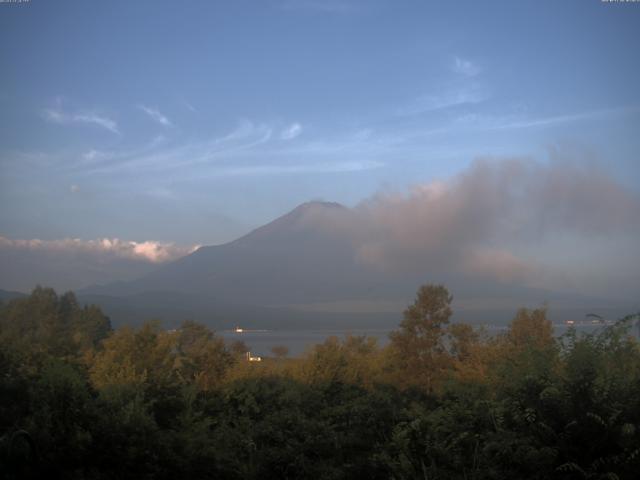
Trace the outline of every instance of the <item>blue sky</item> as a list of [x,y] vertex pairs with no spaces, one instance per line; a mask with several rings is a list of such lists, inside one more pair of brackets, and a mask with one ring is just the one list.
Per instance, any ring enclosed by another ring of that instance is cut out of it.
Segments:
[[352,206],[380,191],[403,190],[415,184],[449,178],[466,169],[477,158],[530,158],[543,163],[556,156],[599,165],[623,185],[637,192],[640,175],[640,54],[640,4],[604,3],[598,1],[464,2],[299,0],[187,2],[123,1],[97,2],[31,0],[22,4],[0,4],[0,235],[13,239],[110,238],[206,244],[228,241],[310,199],[337,201]]

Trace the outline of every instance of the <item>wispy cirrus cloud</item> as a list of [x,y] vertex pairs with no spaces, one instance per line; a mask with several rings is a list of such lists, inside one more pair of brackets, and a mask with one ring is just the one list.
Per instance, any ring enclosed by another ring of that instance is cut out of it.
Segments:
[[163,136],[158,136],[140,147],[124,150],[102,150],[92,149],[79,155],[76,160],[67,161],[65,166],[60,168],[68,173],[79,174],[110,174],[115,172],[135,174],[142,171],[147,176],[157,173],[166,173],[172,171],[183,171],[187,167],[197,167],[210,168],[220,162],[242,154],[249,155],[257,152],[256,148],[267,144],[273,138],[273,127],[266,124],[243,120],[229,133],[206,140],[176,144],[169,144]]
[[[421,150],[423,155],[439,156],[452,148],[439,146],[438,142],[446,141],[448,135],[475,132],[536,128],[634,114],[640,111],[637,107],[616,108],[563,114],[546,117],[535,117],[521,109],[517,113],[501,115],[477,113],[470,107],[488,96],[479,86],[468,89],[451,90],[439,96],[426,97],[403,113],[429,111],[463,105],[467,107],[454,110],[462,115],[439,115],[433,119],[426,117],[400,119],[391,117],[399,126],[389,122],[375,128],[364,124],[338,131],[315,131],[302,137],[303,126],[298,122],[284,123],[257,122],[245,119],[227,132],[213,137],[183,142],[169,141],[162,135],[137,148],[108,150],[93,148],[76,155],[64,154],[44,154],[37,156],[13,158],[25,173],[32,166],[55,166],[57,171],[65,173],[68,184],[84,183],[83,175],[142,174],[150,181],[171,173],[173,180],[189,180],[195,178],[218,178],[228,176],[244,176],[366,171],[380,168],[390,164],[390,157]],[[462,148],[457,155],[473,155],[473,150]]]
[[67,112],[62,110],[61,105],[55,108],[51,108],[42,110],[42,117],[47,121],[51,123],[63,125],[76,123],[79,124],[90,124],[98,126],[116,134],[120,134],[118,124],[111,118],[92,112]]
[[482,72],[480,66],[470,60],[455,56],[453,60],[452,68],[453,72],[464,76],[471,77],[476,76]]
[[603,109],[591,110],[579,112],[545,116],[529,116],[521,114],[510,114],[498,116],[493,115],[473,114],[465,114],[454,121],[459,125],[464,125],[482,130],[500,130],[523,129],[553,126],[561,124],[592,120],[609,117],[621,116],[640,112],[640,107],[626,106]]
[[252,176],[256,175],[260,176],[269,175],[288,174],[311,173],[328,173],[355,172],[376,169],[385,166],[384,163],[376,161],[342,161],[338,162],[330,162],[299,164],[278,164],[250,165],[234,167],[225,167],[217,169],[214,173],[215,176]]
[[208,140],[167,147],[155,141],[143,148],[129,152],[114,152],[110,154],[103,154],[100,162],[87,165],[81,164],[77,167],[86,172],[97,173],[107,173],[117,171],[135,172],[143,170],[148,174],[176,170],[184,171],[185,167],[196,167],[211,168],[221,162],[239,155],[250,155],[256,152],[256,147],[262,147],[273,138],[273,127],[267,124],[243,120],[232,130],[228,133]]
[[302,132],[302,126],[296,122],[282,130],[281,135],[280,133],[280,138],[284,140],[291,140],[299,136]]
[[278,124],[242,120],[232,129],[226,133],[199,141],[175,142],[159,136],[137,147],[127,148],[105,149],[97,147],[75,153],[35,152],[19,153],[5,159],[24,175],[29,175],[34,169],[53,168],[71,184],[83,183],[89,175],[91,184],[99,175],[128,174],[134,175],[143,174],[145,179],[162,178],[170,172],[172,180],[181,179],[234,176],[353,172],[377,169],[387,165],[378,156],[396,146],[400,140],[396,135],[389,137],[375,134],[372,129],[358,129],[292,142],[288,140],[300,137],[303,127],[296,121],[283,128]]
[[439,92],[422,95],[417,98],[410,103],[399,108],[395,111],[397,116],[403,116],[416,115],[424,113],[433,112],[459,106],[478,104],[488,99],[490,95],[486,89],[477,84],[470,85],[451,89],[452,88],[445,89]]
[[154,121],[162,126],[169,127],[173,126],[172,122],[163,114],[156,108],[143,105],[138,105],[138,108],[145,113]]

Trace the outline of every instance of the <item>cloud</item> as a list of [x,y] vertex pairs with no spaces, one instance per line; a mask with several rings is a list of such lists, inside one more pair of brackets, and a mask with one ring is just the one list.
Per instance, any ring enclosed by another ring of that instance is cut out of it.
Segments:
[[[215,145],[241,140],[256,138],[258,142],[263,143],[271,139],[273,131],[273,128],[266,124],[262,123],[257,124],[248,120],[242,120],[235,129],[228,134],[218,138],[213,139],[212,144]],[[252,139],[249,144],[252,145],[255,143]]]
[[120,133],[117,123],[110,118],[89,112],[69,113],[65,112],[58,108],[52,109],[45,109],[42,113],[43,118],[48,122],[62,125],[74,123],[80,123],[96,125],[116,134]]
[[72,184],[69,189],[71,193],[78,193],[80,191],[80,187],[78,185],[74,184]]
[[117,238],[105,238],[93,240],[83,240],[75,238],[68,238],[57,240],[48,240],[32,239],[28,240],[12,239],[0,236],[0,249],[14,249],[56,254],[62,253],[71,254],[85,254],[101,257],[105,260],[117,258],[154,263],[161,263],[177,259],[196,250],[200,246],[181,246],[170,243],[151,241],[138,242],[121,240]]
[[[144,148],[127,152],[114,153],[105,157],[103,162],[96,165],[92,165],[85,169],[85,173],[107,173],[115,171],[133,173],[143,171],[147,174],[154,173],[165,173],[172,170],[178,170],[184,174],[186,168],[199,166],[208,170],[214,169],[213,176],[233,169],[224,166],[217,168],[219,163],[239,155],[265,154],[256,147],[262,147],[273,138],[273,129],[270,125],[243,120],[229,133],[205,141],[190,143],[174,147],[159,149],[164,143],[163,139],[156,139]],[[200,171],[197,175],[207,175],[208,171]],[[82,169],[87,166],[81,164],[78,168]]]
[[234,167],[225,167],[221,168],[216,171],[216,176],[242,176],[291,174],[310,173],[330,173],[355,172],[375,169],[385,167],[385,163],[374,161],[343,161],[341,162],[329,162],[305,164],[290,164],[250,165]]
[[165,127],[169,127],[173,126],[172,122],[164,115],[158,110],[158,109],[142,105],[138,105],[139,109],[144,112],[154,121]]
[[91,161],[101,158],[103,155],[102,153],[94,149],[92,149],[81,155],[84,160]]
[[109,239],[84,240],[67,238],[58,240],[18,240],[0,236],[0,288],[22,291],[29,291],[38,283],[53,287],[59,290],[74,290],[92,285],[137,279],[157,268],[159,264],[178,258],[191,252],[197,247],[180,246],[169,243],[152,241],[138,242]]
[[617,117],[636,114],[640,111],[640,107],[634,106],[612,107],[611,108],[553,115],[536,117],[531,117],[520,114],[515,114],[495,116],[472,113],[467,113],[455,119],[455,124],[480,130],[496,131],[535,128],[542,128],[569,123],[602,119],[609,117]]
[[401,116],[413,115],[441,110],[464,105],[469,105],[481,103],[489,98],[487,91],[477,84],[454,89],[447,89],[439,93],[423,95],[414,100],[412,103],[397,109],[396,115]]
[[588,111],[570,114],[552,116],[529,119],[513,119],[501,122],[490,128],[496,130],[519,129],[525,128],[544,127],[559,124],[587,120],[613,115],[638,112],[640,110],[636,107],[621,107],[608,109]]
[[[434,181],[417,185],[405,193],[380,193],[350,209],[331,211],[322,222],[326,227],[348,235],[356,248],[358,261],[385,271],[422,273],[458,274],[467,279],[489,278],[502,282],[518,282],[538,286],[553,262],[562,260],[565,250],[555,248],[559,238],[586,252],[593,251],[593,246],[608,242],[613,238],[637,238],[640,233],[640,197],[599,168],[552,160],[548,165],[524,159],[486,159],[477,161],[458,175],[445,181]],[[640,259],[640,246],[630,252],[609,251],[610,260],[622,255]],[[592,262],[587,253],[582,262]],[[633,264],[640,268],[639,259]]]
[[302,126],[297,122],[292,124],[281,132],[280,138],[284,140],[290,140],[295,138],[299,136],[302,132]]
[[486,248],[471,248],[461,260],[461,266],[464,272],[471,276],[493,278],[502,282],[521,281],[526,279],[533,273],[533,268],[524,260],[519,258],[512,253],[506,250]]
[[198,142],[191,142],[180,145],[169,144],[161,135],[141,148],[116,151],[102,151],[91,149],[80,154],[72,161],[65,157],[64,171],[73,175],[74,180],[80,176],[118,173],[143,174],[148,178],[154,175],[166,176],[169,171],[174,179],[215,178],[232,176],[356,172],[375,169],[385,166],[386,162],[377,159],[381,151],[390,150],[396,145],[388,139],[374,136],[372,129],[360,129],[321,141],[309,140],[292,142],[280,141],[283,137],[290,139],[300,136],[303,127],[298,123],[293,123],[283,130],[278,130],[271,124],[242,120],[228,133]]
[[479,74],[481,70],[479,66],[469,60],[464,59],[459,57],[455,57],[453,64],[452,69],[455,73],[469,77],[473,77]]

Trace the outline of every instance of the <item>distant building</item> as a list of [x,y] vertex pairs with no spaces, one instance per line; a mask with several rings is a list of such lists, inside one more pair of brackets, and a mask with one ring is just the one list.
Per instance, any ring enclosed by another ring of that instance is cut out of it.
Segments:
[[234,333],[242,333],[244,332],[243,328],[242,328],[238,326],[239,327],[236,327],[234,331],[236,332]]
[[262,360],[263,359],[259,356],[252,357],[250,352],[246,352],[246,357],[249,362],[261,362]]

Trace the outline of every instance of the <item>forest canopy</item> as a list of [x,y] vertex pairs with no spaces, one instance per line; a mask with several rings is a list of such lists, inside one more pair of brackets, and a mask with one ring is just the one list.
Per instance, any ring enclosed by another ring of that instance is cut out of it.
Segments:
[[384,348],[374,338],[361,336],[331,337],[294,359],[282,345],[262,362],[247,362],[244,345],[228,344],[206,326],[188,320],[175,330],[163,330],[158,322],[149,321],[138,327],[112,328],[107,316],[97,306],[81,306],[72,292],[59,295],[51,289],[38,287],[29,296],[0,304],[0,475],[5,478],[223,478],[233,479],[298,478],[561,479],[604,478],[635,479],[640,468],[640,344],[635,334],[637,314],[586,334],[573,329],[556,338],[545,309],[519,310],[505,332],[491,336],[469,324],[451,321],[451,295],[443,285],[423,285]]

